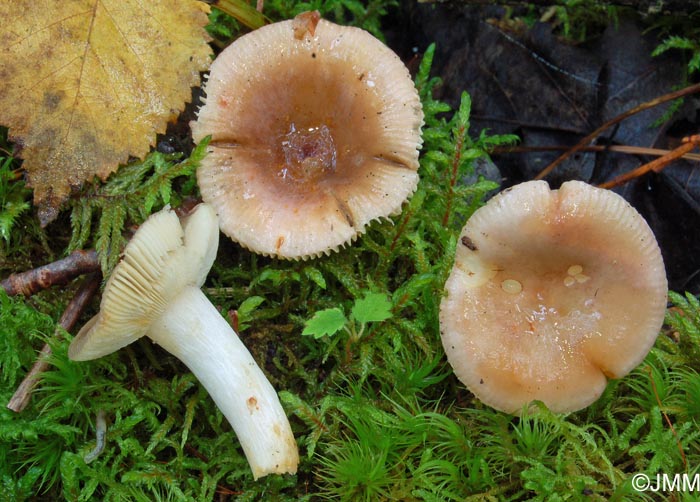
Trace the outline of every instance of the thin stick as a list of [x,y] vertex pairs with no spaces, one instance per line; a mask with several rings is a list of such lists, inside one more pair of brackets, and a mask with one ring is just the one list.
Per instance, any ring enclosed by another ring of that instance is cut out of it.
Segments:
[[625,183],[629,181],[645,174],[650,171],[659,172],[671,163],[692,150],[700,143],[700,135],[696,135],[688,138],[684,138],[683,142],[680,146],[666,154],[652,161],[627,172],[607,182],[597,185],[601,188],[609,189]]
[[[607,151],[633,155],[645,155],[661,157],[672,151],[672,150],[624,145],[590,145],[581,148],[580,151],[589,152],[603,152]],[[490,151],[493,154],[520,153],[526,153],[548,151],[565,151],[569,149],[569,146],[552,145],[540,145],[536,146],[497,147]],[[680,157],[690,161],[700,161],[700,154],[686,153]]]
[[591,133],[586,136],[575,145],[556,159],[541,171],[534,179],[542,179],[549,174],[560,164],[565,160],[586,146],[594,140],[607,129],[633,115],[667,102],[680,98],[693,93],[700,92],[700,84],[695,84],[685,88],[659,97],[647,102],[641,104],[627,111],[608,121]]
[[[59,325],[67,331],[72,330],[84,309],[97,291],[101,281],[101,272],[97,271],[92,273],[86,277],[75,295],[66,308],[59,321]],[[49,367],[47,360],[51,353],[51,347],[46,343],[41,350],[37,360],[18,387],[14,394],[8,403],[7,408],[18,413],[24,410],[28,403],[33,389],[38,380],[39,375]]]
[[37,292],[55,285],[65,285],[79,275],[93,272],[99,269],[99,263],[96,252],[92,250],[85,251],[79,250],[73,252],[65,258],[49,264],[24,272],[13,274],[0,282],[0,286],[4,288],[8,295],[19,295],[30,296]]

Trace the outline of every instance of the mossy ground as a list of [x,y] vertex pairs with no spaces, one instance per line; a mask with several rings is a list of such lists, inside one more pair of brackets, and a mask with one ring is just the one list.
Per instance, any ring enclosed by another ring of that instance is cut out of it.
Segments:
[[[204,390],[181,363],[145,339],[95,362],[73,363],[65,355],[71,336],[54,326],[76,286],[26,299],[8,298],[0,291],[0,380],[0,500],[234,500],[238,501],[277,500],[456,500],[696,500],[697,492],[636,492],[631,483],[634,473],[698,474],[700,456],[700,304],[694,296],[673,295],[666,325],[649,357],[627,377],[610,383],[600,400],[580,412],[557,416],[538,403],[520,417],[503,414],[481,404],[455,379],[442,353],[438,325],[438,307],[461,226],[495,186],[492,182],[461,183],[492,146],[512,142],[512,137],[469,136],[469,96],[454,111],[431,97],[436,80],[429,77],[431,51],[427,52],[416,79],[426,113],[420,187],[397,218],[373,224],[355,244],[330,256],[303,262],[280,261],[254,255],[225,240],[204,291],[224,313],[237,309],[240,335],[281,395],[300,446],[301,462],[297,476],[269,476],[254,482],[233,431]],[[49,261],[71,247],[94,245],[103,250],[103,267],[110,268],[109,251],[120,244],[124,223],[139,223],[152,210],[196,195],[193,174],[198,152],[187,162],[158,152],[120,172],[104,188],[88,188],[54,226],[40,230],[29,209],[15,215],[9,238],[0,242],[3,275]],[[52,346],[51,367],[41,380],[27,409],[18,415],[4,407],[45,341]],[[329,307],[344,311],[347,325],[326,336],[302,336],[306,321]],[[360,324],[350,313],[369,293],[387,298],[389,317]],[[349,17],[359,4],[375,27],[385,3],[335,2],[315,3]],[[96,445],[95,422],[101,409],[107,418],[106,446],[93,462],[84,461]],[[15,178],[1,186],[0,202],[27,200]],[[145,201],[123,214],[111,207],[134,202],[134,193]],[[277,6],[281,15],[294,15]]]

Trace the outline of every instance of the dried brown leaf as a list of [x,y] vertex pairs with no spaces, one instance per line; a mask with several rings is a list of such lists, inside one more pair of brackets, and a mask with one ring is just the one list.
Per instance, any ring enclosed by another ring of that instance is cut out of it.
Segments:
[[10,128],[10,138],[19,146],[42,224],[46,224],[56,217],[60,204],[85,181],[97,176],[103,180],[130,156],[141,157],[147,153],[157,133],[164,132],[168,121],[174,118],[191,96],[191,87],[199,84],[200,72],[208,67],[211,53],[204,27],[207,22],[208,5],[196,0],[66,0],[62,1],[15,0],[0,2],[0,18],[3,22],[0,38],[0,80],[4,84],[0,97],[0,122]]

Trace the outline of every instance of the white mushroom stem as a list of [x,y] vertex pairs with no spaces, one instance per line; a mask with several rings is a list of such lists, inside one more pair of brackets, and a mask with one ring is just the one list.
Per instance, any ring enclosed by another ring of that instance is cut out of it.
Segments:
[[271,473],[295,473],[298,461],[298,450],[288,421],[275,390],[235,332],[201,291],[193,286],[185,288],[169,305],[166,311],[152,325],[147,335],[166,350],[184,362],[206,389],[235,431],[256,479]]

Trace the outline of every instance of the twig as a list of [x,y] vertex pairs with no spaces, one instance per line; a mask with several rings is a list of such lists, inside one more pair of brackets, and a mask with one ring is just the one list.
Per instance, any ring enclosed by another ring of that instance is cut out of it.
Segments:
[[[607,151],[632,155],[644,155],[661,157],[672,151],[670,150],[626,145],[590,145],[581,148],[580,151],[589,152],[603,152]],[[540,145],[536,146],[527,146],[497,147],[491,150],[491,154],[522,153],[526,153],[548,151],[565,151],[569,149],[569,146],[552,145]],[[690,161],[700,161],[700,154],[686,153],[680,157]]]
[[0,282],[0,286],[4,288],[8,295],[20,295],[28,296],[54,285],[65,285],[79,275],[93,272],[99,269],[99,263],[96,252],[92,250],[87,251],[79,250],[74,252],[65,258],[49,264],[24,272],[13,274]]
[[608,189],[615,187],[645,174],[650,171],[659,172],[668,165],[697,147],[700,143],[700,135],[696,135],[684,139],[680,146],[666,154],[652,161],[627,172],[607,182],[600,184],[599,187]]
[[549,174],[560,164],[565,160],[586,146],[594,140],[607,129],[631,116],[664,103],[670,101],[680,98],[693,93],[700,92],[700,84],[695,84],[685,88],[659,97],[647,102],[641,104],[627,111],[608,121],[591,133],[586,136],[575,145],[556,159],[541,171],[534,179],[542,179]]
[[[92,273],[86,277],[75,295],[66,308],[59,321],[59,325],[67,331],[72,330],[85,307],[93,297],[99,287],[101,280],[101,272],[97,271]],[[47,369],[49,365],[47,360],[51,353],[51,347],[46,343],[41,350],[37,360],[18,387],[14,394],[7,404],[7,408],[18,413],[24,410],[28,403],[33,389],[37,381],[40,374]]]

